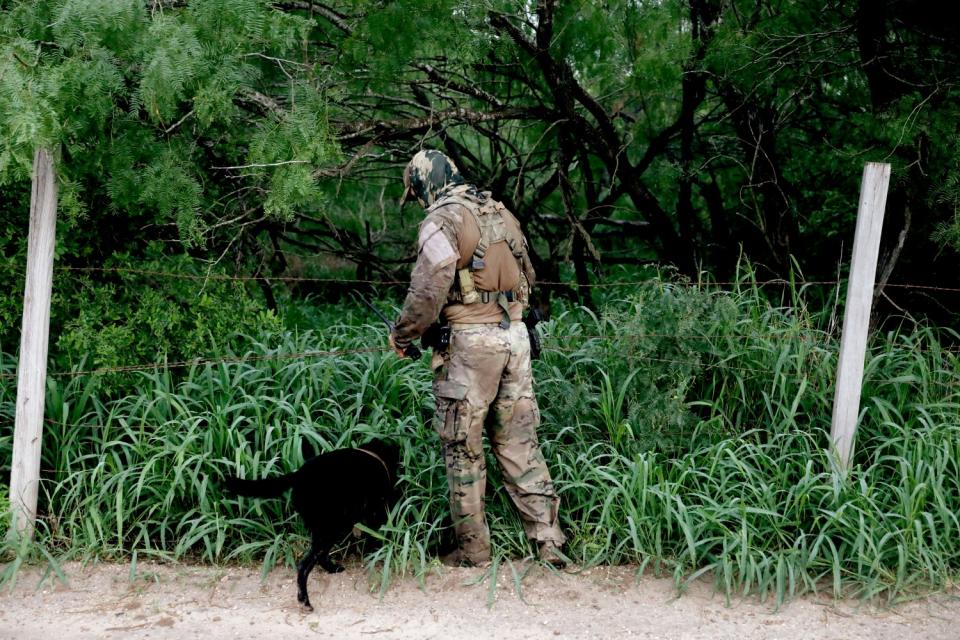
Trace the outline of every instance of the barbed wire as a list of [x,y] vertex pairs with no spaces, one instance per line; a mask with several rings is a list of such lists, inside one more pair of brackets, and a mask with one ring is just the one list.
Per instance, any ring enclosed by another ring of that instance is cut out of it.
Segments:
[[[786,371],[736,365],[725,361],[719,362],[706,362],[698,360],[667,358],[641,354],[634,356],[634,360],[692,367],[704,370],[728,370],[750,375],[752,377],[767,377],[778,374],[784,374]],[[318,357],[364,353],[393,351],[388,348],[370,348],[328,351],[316,351],[300,353],[242,357],[217,360],[197,360],[171,364],[181,365],[237,363],[254,360],[276,360],[303,357]],[[69,428],[95,428],[104,429],[111,428],[111,425],[95,423],[69,423],[63,420],[45,417],[43,422]],[[580,353],[581,349],[551,346],[544,350],[548,352],[571,353]],[[942,386],[956,388],[960,393],[960,381],[945,381]],[[814,391],[823,391],[814,380],[809,388]],[[71,372],[71,376],[83,373],[98,373],[106,370],[101,369],[90,372]],[[164,424],[177,421],[173,418]],[[159,364],[149,368],[159,368]],[[145,365],[139,370],[148,369]]]
[[[56,270],[68,272],[97,272],[139,275],[198,281],[212,280],[219,281],[235,281],[242,282],[255,281],[296,283],[297,282],[315,282],[339,284],[365,284],[391,286],[410,284],[408,280],[367,279],[353,278],[282,276],[235,276],[224,274],[213,274],[203,275],[120,267],[73,267],[63,266]],[[538,284],[543,285],[596,288],[658,284],[666,286],[725,286],[740,285],[751,286],[755,284],[763,286],[778,284],[783,285],[836,285],[841,281],[793,281],[778,279],[746,283],[741,281],[719,281],[677,282],[653,278],[641,280],[629,280],[606,282],[581,283],[566,281],[539,280]]]
[[[111,374],[127,373],[223,364],[237,364],[260,361],[305,359],[332,356],[343,356],[364,353],[392,352],[390,347],[366,347],[360,348],[297,352],[285,354],[269,354],[215,357],[200,357],[187,360],[101,367],[93,369],[47,373],[49,378],[65,378]],[[562,342],[589,340],[620,340],[629,338],[646,339],[652,338],[697,341],[712,341],[721,339],[725,336],[650,332],[628,332],[614,335],[590,333],[546,336],[547,340]],[[577,352],[583,349],[566,349],[562,347],[547,347],[558,351]],[[14,373],[2,373],[0,379],[12,379],[18,376]],[[830,343],[827,337],[813,342],[825,344]],[[735,338],[750,339],[756,336],[742,335]],[[805,336],[796,336],[803,341],[809,341]]]
[[[315,283],[396,286],[409,284],[409,280],[374,279],[331,277],[282,276],[246,276],[209,273],[204,275],[155,270],[118,267],[81,267],[59,266],[55,270],[65,272],[127,274],[197,281],[225,281],[248,282],[253,281],[295,283]],[[560,286],[574,288],[606,288],[649,285],[656,284],[668,287],[703,287],[739,286],[747,288],[755,286],[836,286],[847,282],[843,280],[790,280],[781,278],[758,281],[745,281],[741,280],[721,281],[706,280],[682,282],[653,278],[638,280],[619,280],[608,282],[598,282],[582,283],[567,281],[539,280],[538,285]],[[884,288],[895,288],[955,293],[960,293],[960,287],[949,287],[912,283],[885,283]]]
[[[392,351],[387,347],[346,348],[292,353],[195,358],[188,360],[113,366],[47,374],[52,378],[72,378],[84,376],[130,373],[191,367],[264,361],[291,360],[370,353],[382,353]],[[106,272],[199,281],[251,281],[316,282],[343,284],[402,285],[406,281],[394,280],[354,279],[327,277],[322,278],[283,276],[234,276],[223,274],[200,275],[165,271],[119,267],[73,267],[64,266],[56,269],[65,272]],[[687,286],[707,287],[736,285],[745,287],[775,285],[838,285],[840,281],[791,281],[780,279],[756,282],[731,281],[727,282],[707,281],[680,283],[658,279],[589,283],[584,285],[570,282],[545,282],[541,283],[577,287],[610,287],[658,284],[666,287]],[[686,341],[715,341],[735,339],[749,340],[757,338],[757,334],[723,335],[663,333],[656,332],[630,332],[614,334],[589,334],[551,335],[546,339],[561,342],[577,340],[672,339]],[[805,335],[790,336],[805,342],[826,345],[836,341],[829,333],[817,338]],[[907,287],[918,289],[956,292],[960,289],[925,285],[888,284],[887,287]],[[646,355],[634,355],[633,357],[664,363],[706,366],[701,362],[695,363],[672,360]],[[765,375],[773,372],[714,363],[706,365],[712,368],[725,366],[746,373]],[[960,347],[942,347],[935,349],[915,349],[915,351],[960,354]],[[575,353],[582,349],[570,349],[559,346],[551,346],[546,349],[560,352]],[[2,373],[0,380],[17,378],[16,373]],[[767,337],[783,339],[784,333],[769,333]]]
[[[384,347],[338,348],[287,353],[234,355],[218,357],[199,357],[186,360],[100,367],[91,369],[48,373],[49,378],[72,378],[86,376],[129,373],[181,368],[265,361],[298,360],[324,357],[343,356],[368,353],[392,353],[392,348]],[[554,334],[544,336],[544,340],[564,344],[575,341],[596,340],[622,341],[629,339],[663,339],[685,341],[717,342],[727,340],[749,340],[761,337],[782,339],[790,338],[815,346],[838,346],[835,337],[825,334],[814,336],[801,334],[769,333],[759,336],[755,334],[685,334],[654,332],[624,332],[614,334],[592,333]],[[942,353],[954,356],[960,355],[960,346],[955,347],[915,348],[911,350],[922,353]],[[585,347],[571,348],[549,345],[544,349],[567,353],[581,353]],[[1,373],[0,380],[8,380],[17,378],[17,373]],[[656,361],[653,356],[633,353],[633,358],[645,358]],[[659,360],[663,362],[676,362],[668,360]],[[719,355],[714,353],[706,355]]]
[[[234,356],[228,356],[217,358],[197,358],[189,360],[108,367],[103,367],[87,370],[48,373],[48,377],[55,378],[65,378],[119,373],[134,373],[139,372],[224,364],[240,364],[248,362],[291,360],[370,353],[389,352],[393,350],[388,347],[368,347],[370,348],[336,349],[320,351],[309,351],[284,354],[269,354]],[[7,379],[16,378],[16,373],[0,374],[0,379]]]
[[96,272],[139,275],[151,277],[159,277],[192,281],[229,281],[246,282],[253,281],[294,283],[299,282],[313,282],[339,284],[366,284],[391,286],[407,284],[407,281],[395,280],[349,279],[330,277],[261,276],[233,276],[225,274],[209,274],[203,275],[130,268],[88,267],[57,267],[57,271],[88,273]]

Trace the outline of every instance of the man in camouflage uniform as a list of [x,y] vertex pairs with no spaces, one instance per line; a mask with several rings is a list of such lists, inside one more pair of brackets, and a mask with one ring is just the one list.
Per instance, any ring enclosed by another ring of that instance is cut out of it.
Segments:
[[556,565],[564,564],[558,552],[565,539],[558,525],[558,499],[535,433],[541,418],[533,391],[530,344],[527,331],[521,317],[535,278],[518,221],[501,203],[464,181],[454,162],[436,150],[418,151],[404,171],[404,201],[413,196],[427,211],[418,235],[418,255],[401,315],[391,334],[391,344],[400,356],[440,315],[452,330],[448,350],[433,355],[436,426],[442,443],[450,492],[450,504],[460,550],[447,560],[452,564],[484,566],[490,559],[490,539],[484,511],[486,469],[482,438],[486,425],[490,444],[502,468],[505,487],[520,513],[527,537],[538,544],[540,558]]

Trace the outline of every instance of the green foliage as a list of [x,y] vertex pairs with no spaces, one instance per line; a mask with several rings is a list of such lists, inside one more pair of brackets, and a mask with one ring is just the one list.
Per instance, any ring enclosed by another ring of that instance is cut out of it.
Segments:
[[68,50],[94,49],[101,48],[118,50],[132,45],[136,40],[136,35],[147,18],[143,3],[136,0],[68,0],[64,2],[51,4],[42,9],[53,9],[54,20],[50,25],[58,43]]
[[[0,334],[0,346],[9,351],[14,351],[19,339],[18,329],[22,319],[22,303],[26,258],[26,237],[13,225],[0,223],[0,326],[9,328]],[[16,203],[29,195],[29,190],[10,189],[0,197],[0,204],[6,200]]]
[[317,207],[322,201],[323,197],[312,174],[312,168],[337,155],[337,149],[330,135],[323,104],[305,92],[298,104],[280,118],[273,118],[262,126],[251,141],[248,162],[254,166],[253,172],[264,181],[268,196],[263,205],[266,214],[283,221],[291,221],[295,212]]
[[11,517],[9,497],[9,488],[4,484],[0,484],[0,540],[5,540],[11,523]]
[[[960,405],[954,400],[960,365],[935,331],[924,329],[878,336],[871,346],[865,374],[864,408],[852,472],[835,472],[827,433],[837,341],[816,328],[820,319],[805,312],[800,293],[793,308],[773,308],[750,282],[727,294],[665,280],[612,303],[611,319],[572,309],[546,325],[545,358],[535,363],[543,421],[540,440],[562,499],[561,522],[570,539],[566,552],[580,564],[631,563],[674,575],[678,587],[707,572],[727,596],[754,592],[778,602],[805,591],[888,597],[947,584],[958,571],[960,533],[955,515],[960,507]],[[424,576],[434,565],[448,502],[441,453],[430,423],[430,373],[423,361],[398,360],[388,351],[366,351],[384,339],[379,324],[361,324],[356,309],[323,309],[324,331],[288,333],[222,350],[233,361],[137,374],[135,392],[111,398],[91,377],[52,377],[48,390],[43,460],[41,541],[45,549],[78,550],[89,556],[197,558],[212,562],[261,559],[265,568],[295,562],[307,539],[285,503],[224,496],[217,482],[224,474],[273,475],[299,466],[303,440],[323,450],[359,443],[373,436],[392,438],[402,446],[401,498],[384,528],[368,532],[383,544],[359,549],[381,588],[397,575]],[[488,511],[500,571],[531,551],[491,460]],[[0,411],[12,411],[11,382],[0,377]],[[306,357],[297,354],[335,350],[341,353]]]
[[365,16],[342,46],[344,58],[337,63],[345,68],[361,66],[372,71],[365,81],[373,81],[378,89],[392,86],[409,61],[446,54],[458,63],[476,59],[485,48],[485,39],[476,28],[483,23],[488,2],[466,3],[456,0],[402,0],[386,3],[366,0],[353,3]]
[[[16,362],[0,350],[0,423],[11,426],[15,423],[16,401],[16,386],[13,382],[16,371]],[[8,551],[3,546],[11,521],[8,483],[4,482],[0,484],[0,559]],[[0,469],[6,472],[12,465],[12,451],[13,429],[9,427],[0,430],[0,460],[5,461]],[[6,479],[10,477],[5,472],[1,477]]]
[[[264,308],[257,295],[248,290],[251,285],[222,278],[222,271],[213,267],[204,272],[191,259],[164,257],[157,252],[154,258],[139,264],[140,271],[120,271],[109,282],[80,277],[83,286],[73,295],[69,285],[61,295],[57,286],[58,309],[76,310],[69,317],[63,318],[63,329],[56,341],[56,360],[62,368],[108,368],[139,363],[188,360],[216,355],[231,344],[245,341],[240,335],[269,336],[280,330],[281,320]],[[193,277],[174,279],[150,274],[172,271]],[[123,255],[115,256],[118,265],[126,264]],[[121,379],[108,375],[107,380],[114,384]]]
[[[292,63],[281,69],[274,61],[300,52],[313,21],[281,12],[264,0],[199,2],[149,11],[143,2],[47,0],[39,2],[14,2],[0,10],[0,90],[0,184],[14,196],[0,200],[0,237],[5,269],[23,265],[22,239],[26,234],[29,181],[34,151],[39,145],[54,149],[59,186],[58,265],[194,271],[182,253],[185,248],[219,261],[233,245],[244,249],[255,242],[241,237],[263,217],[290,221],[294,212],[320,204],[314,171],[337,157],[337,146],[328,131],[325,101],[305,66]],[[144,279],[119,282],[108,273],[90,271],[84,278],[58,277],[58,297],[51,334],[60,337],[61,361],[109,366],[135,357],[192,357],[205,353],[223,325],[256,333],[276,325],[276,319],[267,318],[254,293],[225,296],[222,282],[207,287],[205,295],[169,284],[139,292]],[[2,291],[3,343],[16,341],[14,310],[19,307],[23,290]],[[268,89],[277,77],[294,80],[280,96]],[[263,164],[247,173],[222,167]],[[245,266],[247,256],[227,258],[240,270]],[[249,96],[272,94],[260,103]],[[214,303],[221,297],[233,300],[233,304]]]
[[161,17],[152,21],[145,35],[143,58],[139,61],[143,68],[138,90],[133,97],[133,106],[146,112],[150,119],[161,125],[172,122],[179,111],[179,103],[188,96],[188,89],[195,82],[195,78],[202,70],[202,48],[192,25],[185,24],[173,17]]
[[686,444],[698,420],[689,407],[689,395],[701,378],[708,375],[710,366],[725,355],[730,334],[735,332],[736,307],[728,296],[700,291],[696,286],[653,280],[636,288],[627,298],[609,300],[598,314],[583,308],[564,313],[543,327],[549,344],[555,347],[542,358],[539,385],[547,399],[543,408],[547,424],[566,424],[571,417],[576,422],[567,426],[581,437],[610,437],[624,454],[652,449],[673,451]]
[[[252,343],[249,351],[235,353],[259,358],[250,362],[192,367],[179,383],[171,370],[139,375],[138,393],[108,402],[80,377],[52,382],[47,401],[54,424],[48,429],[44,463],[57,467],[56,482],[48,487],[53,540],[104,554],[123,554],[134,548],[145,554],[197,555],[209,561],[274,553],[273,558],[291,558],[291,541],[281,534],[293,523],[281,502],[267,503],[235,498],[224,500],[216,481],[226,472],[257,476],[300,466],[302,438],[323,449],[340,447],[381,433],[402,440],[407,456],[427,437],[427,427],[416,418],[430,385],[398,375],[395,364],[378,354],[333,358],[294,358],[292,354],[368,342],[375,328],[335,326],[323,334],[289,335],[278,344]],[[442,466],[430,465],[437,482],[443,482]],[[409,473],[420,473],[421,463],[408,459]],[[84,504],[84,514],[69,511]]]
[[[222,498],[215,480],[227,472],[270,474],[297,465],[302,438],[328,449],[386,433],[404,446],[404,497],[378,536],[386,543],[366,559],[384,582],[398,572],[425,575],[446,507],[445,480],[429,422],[429,375],[425,366],[366,351],[306,359],[302,352],[367,348],[383,341],[383,328],[357,325],[355,311],[304,306],[278,288],[268,292],[218,276],[283,271],[286,249],[340,253],[337,259],[306,257],[327,275],[356,269],[386,276],[408,257],[419,216],[404,219],[391,204],[401,165],[414,147],[444,144],[471,177],[507,198],[530,232],[541,264],[560,274],[594,260],[597,273],[668,253],[672,235],[692,263],[736,274],[739,245],[784,276],[802,259],[812,276],[835,276],[837,255],[851,233],[858,173],[864,159],[893,161],[892,213],[915,212],[901,262],[927,277],[933,259],[926,238],[958,246],[957,57],[950,28],[916,21],[895,3],[864,3],[855,13],[842,3],[561,2],[527,6],[500,0],[348,0],[331,13],[291,10],[266,0],[207,0],[153,5],[133,0],[4,1],[0,16],[0,347],[16,352],[31,163],[38,145],[56,151],[60,198],[52,361],[44,468],[42,547],[16,550],[17,559],[42,556],[55,546],[120,557],[132,553],[290,563],[303,539],[282,535],[296,528],[281,504]],[[646,285],[593,295],[591,307],[562,306],[543,327],[546,351],[537,368],[544,446],[562,494],[571,555],[581,562],[633,562],[674,571],[678,582],[709,570],[724,591],[787,595],[824,586],[867,594],[942,584],[957,571],[957,360],[942,344],[958,336],[924,329],[876,336],[868,364],[856,470],[838,476],[825,450],[836,358],[829,291],[760,291],[752,275],[729,292],[659,275]],[[501,491],[493,494],[489,510],[500,570],[528,551],[516,514]],[[0,424],[13,425],[13,361],[0,356]],[[150,374],[64,376],[72,370],[156,363]],[[555,6],[548,46],[524,47],[541,26],[532,12]],[[861,60],[870,11],[880,11],[879,54]],[[162,364],[228,353],[247,361],[167,369]],[[0,463],[10,460],[10,428],[0,431]]]
[[204,232],[199,215],[201,207],[202,188],[196,176],[192,174],[193,166],[184,161],[184,154],[168,148],[163,150],[145,167],[139,178],[137,189],[139,203],[149,210],[157,211],[160,219],[173,219],[179,232],[180,238],[185,246],[190,247],[203,244]]
[[[296,106],[288,115],[277,112],[259,113],[243,109],[245,92],[254,92],[280,72],[259,57],[283,56],[301,46],[311,22],[280,12],[264,1],[191,3],[184,9],[147,12],[142,2],[21,2],[0,13],[0,32],[21,36],[4,44],[0,73],[0,184],[27,179],[35,146],[64,147],[57,169],[68,188],[70,207],[78,211],[101,210],[136,217],[146,214],[162,224],[173,222],[187,245],[198,244],[210,228],[201,221],[214,204],[225,205],[218,190],[209,187],[224,178],[213,166],[251,162],[279,162],[298,159],[320,167],[336,156],[336,146],[327,133],[324,102],[312,84],[300,80],[290,98]],[[292,209],[302,207],[315,188],[313,173],[279,166],[258,171],[256,185],[264,190],[268,213],[288,216]],[[210,162],[209,148],[224,162]]]
[[948,173],[945,181],[933,192],[932,196],[936,205],[945,207],[953,213],[951,219],[940,223],[937,228],[934,236],[937,241],[960,251],[960,138],[955,138],[950,154],[944,159]]

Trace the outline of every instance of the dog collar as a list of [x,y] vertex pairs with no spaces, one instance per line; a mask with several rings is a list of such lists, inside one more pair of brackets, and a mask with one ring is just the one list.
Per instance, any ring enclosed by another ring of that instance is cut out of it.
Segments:
[[387,476],[388,480],[392,479],[392,476],[387,465],[383,459],[378,455],[371,451],[358,447],[358,450],[367,454],[374,458],[382,465]]

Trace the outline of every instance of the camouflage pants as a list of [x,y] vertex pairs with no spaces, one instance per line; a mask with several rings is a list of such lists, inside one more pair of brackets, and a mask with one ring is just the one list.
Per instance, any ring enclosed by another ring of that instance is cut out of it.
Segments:
[[559,501],[537,439],[536,429],[541,418],[533,392],[529,340],[524,323],[514,322],[508,330],[495,325],[454,325],[449,348],[435,374],[433,388],[436,400],[436,425],[443,447],[450,493],[450,504],[460,549],[473,562],[483,562],[490,558],[490,540],[484,510],[486,467],[482,438],[485,427],[492,450],[501,466],[505,487],[520,513],[527,537],[538,542],[551,541],[561,546],[565,539],[558,525]]

